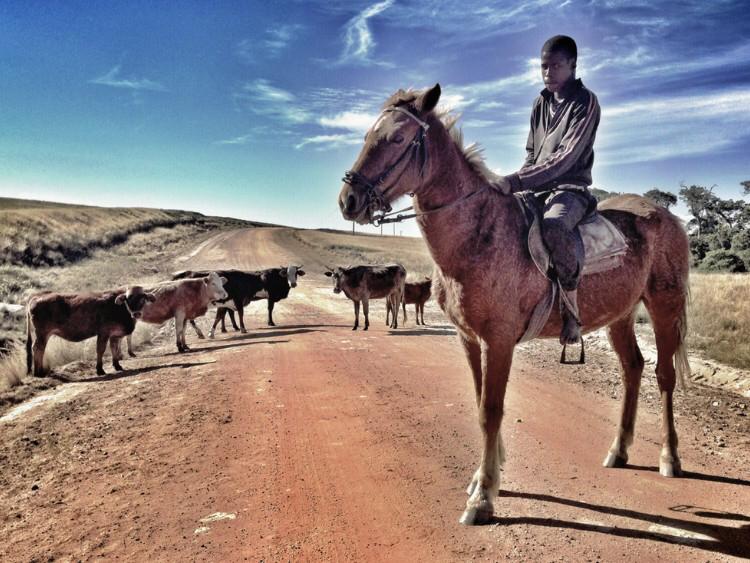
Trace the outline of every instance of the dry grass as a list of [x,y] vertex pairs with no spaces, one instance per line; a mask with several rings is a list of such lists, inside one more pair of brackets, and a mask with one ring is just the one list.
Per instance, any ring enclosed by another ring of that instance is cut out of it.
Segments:
[[423,239],[411,237],[397,237],[359,234],[355,235],[325,231],[304,231],[304,239],[299,239],[304,243],[314,248],[322,255],[327,255],[338,262],[327,265],[332,267],[359,264],[383,264],[398,261],[406,268],[409,278],[419,278],[432,275],[433,263]]
[[[11,241],[14,249],[0,256],[0,302],[24,304],[30,295],[39,291],[79,292],[104,290],[129,284],[148,284],[168,279],[176,257],[187,252],[217,229],[254,226],[258,223],[212,217],[190,212],[141,209],[114,209],[74,206],[0,198],[0,240]],[[0,313],[0,347],[11,351],[0,358],[0,393],[18,385],[26,374],[25,335],[25,317]],[[77,344],[52,338],[45,354],[45,365],[55,367],[77,360],[90,362],[95,358],[94,339]],[[150,339],[152,329],[139,324],[134,337],[134,345]],[[28,265],[25,259],[17,260],[19,255],[36,257]]]
[[689,328],[688,345],[701,351],[706,357],[737,368],[750,369],[750,274],[725,274],[691,273],[690,283],[691,289],[691,302],[688,319]]

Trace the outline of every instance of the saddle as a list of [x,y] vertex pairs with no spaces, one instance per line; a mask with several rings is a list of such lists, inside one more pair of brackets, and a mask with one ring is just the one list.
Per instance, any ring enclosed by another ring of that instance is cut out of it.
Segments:
[[[563,295],[555,276],[550,254],[543,240],[541,231],[542,207],[533,193],[521,192],[514,195],[525,216],[528,230],[527,242],[530,255],[534,263],[542,274],[550,281],[550,290],[534,309],[526,331],[518,342],[528,341],[537,337],[548,320],[558,294]],[[576,228],[582,240],[585,254],[582,275],[605,272],[621,265],[628,246],[624,236],[614,224],[597,212],[595,207]],[[560,362],[565,363],[565,349]],[[579,363],[583,363],[583,352]]]

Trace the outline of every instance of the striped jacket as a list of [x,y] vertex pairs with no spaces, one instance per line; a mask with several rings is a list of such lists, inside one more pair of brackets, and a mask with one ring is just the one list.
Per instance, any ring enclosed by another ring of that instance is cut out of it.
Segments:
[[537,192],[553,189],[559,186],[563,189],[584,189],[592,183],[591,171],[594,159],[593,145],[600,118],[600,109],[596,96],[584,86],[581,80],[574,80],[563,93],[563,101],[552,116],[550,110],[554,94],[544,89],[534,102],[531,117],[530,130],[526,147],[527,156],[523,166],[519,171],[508,176],[513,192],[529,190]]

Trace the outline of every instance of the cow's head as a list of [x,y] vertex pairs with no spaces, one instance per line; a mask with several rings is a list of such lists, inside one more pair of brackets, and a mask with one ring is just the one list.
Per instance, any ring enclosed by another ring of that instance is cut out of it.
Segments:
[[209,298],[210,302],[214,303],[228,298],[228,294],[223,285],[227,282],[227,278],[219,276],[216,272],[210,272],[208,276],[202,279],[208,288]]
[[302,269],[302,265],[298,266],[291,265],[289,266],[280,266],[280,275],[286,278],[288,283],[292,288],[296,287],[297,283],[297,277],[306,275]]
[[327,271],[324,273],[327,277],[331,277],[334,285],[333,290],[334,293],[340,293],[342,290],[342,279],[344,275],[344,271],[342,267],[334,268],[327,267]]
[[118,295],[115,299],[115,304],[125,306],[130,315],[133,319],[139,319],[142,315],[142,310],[147,303],[156,301],[156,298],[154,294],[145,292],[141,286],[133,286],[124,293]]

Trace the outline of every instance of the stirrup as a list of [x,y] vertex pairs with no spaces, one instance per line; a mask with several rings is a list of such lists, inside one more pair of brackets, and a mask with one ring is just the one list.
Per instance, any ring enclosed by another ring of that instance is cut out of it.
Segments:
[[566,352],[567,344],[564,344],[561,354],[560,360],[560,364],[569,365],[581,365],[585,364],[585,352],[583,336],[582,335],[580,341],[581,349],[579,358],[577,361],[571,360],[566,359]]

